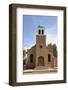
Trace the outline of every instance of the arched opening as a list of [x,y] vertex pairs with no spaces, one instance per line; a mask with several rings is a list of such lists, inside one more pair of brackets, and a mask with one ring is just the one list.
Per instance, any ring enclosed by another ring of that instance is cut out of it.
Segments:
[[33,54],[31,54],[30,57],[30,63],[33,63]]
[[38,57],[38,66],[44,66],[44,58],[45,57],[42,56]]
[[38,32],[40,36],[40,28],[38,31]]
[[42,30],[42,36],[44,34],[44,30]]
[[48,54],[48,62],[51,62],[51,56],[52,55]]

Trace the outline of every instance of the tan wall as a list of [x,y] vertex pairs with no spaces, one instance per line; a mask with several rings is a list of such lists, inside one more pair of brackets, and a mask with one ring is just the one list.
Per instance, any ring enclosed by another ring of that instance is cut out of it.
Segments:
[[[35,66],[35,61],[36,63],[35,59],[36,61],[36,55],[35,57],[36,53],[35,55],[36,51],[36,48],[35,50],[36,46],[35,46],[33,47],[32,48],[28,50],[27,57],[27,62],[26,62],[30,67],[30,65]],[[33,54],[33,63],[30,62],[30,55]]]
[[[38,65],[38,58],[41,56],[45,57],[44,58],[44,65],[46,68],[49,67],[57,67],[57,59],[54,57],[52,51],[51,53],[49,49],[48,51],[48,48],[43,44],[41,44],[42,46],[42,48],[40,48],[40,44],[38,44],[37,45],[33,47],[29,50],[28,49],[27,60],[27,64],[37,67]],[[33,63],[30,63],[30,55],[33,54]],[[48,60],[48,55],[49,53],[51,57],[51,61],[49,63]]]
[[[38,58],[39,56],[43,56],[44,58],[45,67],[47,68],[48,67],[56,67],[57,65],[57,61],[55,57],[54,58],[52,51],[51,53],[49,49],[48,51],[48,48],[44,45],[42,43],[42,48],[40,48],[40,44],[37,44],[36,47],[36,66],[38,66]],[[51,61],[49,63],[48,60],[48,55],[49,53],[51,57]]]
[[47,64],[47,60],[45,60],[47,57],[46,52],[45,45],[41,44],[42,46],[42,48],[40,48],[40,44],[37,44],[36,47],[36,66],[38,66],[38,58],[41,56],[45,57],[44,58],[44,63],[45,67]]
[[40,35],[36,35],[36,45],[40,43],[43,44],[45,43],[46,46],[46,36],[45,35],[41,36],[43,35],[38,36]]
[[[46,36],[44,34],[43,36],[41,35],[42,36],[37,35],[36,38],[36,45],[32,47],[32,48],[28,50],[27,57],[27,63],[28,65],[32,65],[36,67],[38,66],[38,62],[40,61],[38,59],[41,55],[44,59],[44,65],[46,68],[49,67],[56,67],[57,65],[57,60],[53,55],[53,50],[51,48],[47,47],[46,46]],[[30,55],[33,54],[33,63],[30,63]],[[50,54],[51,60],[52,61],[48,62],[48,54]],[[42,49],[41,47],[42,45]]]
[[53,55],[52,60],[52,62],[51,66],[53,67],[57,67],[57,60]]
[[[52,61],[52,59],[53,53],[52,53],[47,49],[46,53],[47,52],[46,56],[47,54],[47,67],[51,67]],[[50,54],[51,61],[49,63],[48,60],[48,54]]]

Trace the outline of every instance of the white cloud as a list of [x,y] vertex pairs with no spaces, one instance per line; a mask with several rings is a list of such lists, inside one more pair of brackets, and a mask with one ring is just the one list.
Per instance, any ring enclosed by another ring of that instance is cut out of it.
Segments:
[[36,44],[33,43],[31,44],[26,47],[23,48],[25,49],[29,49]]

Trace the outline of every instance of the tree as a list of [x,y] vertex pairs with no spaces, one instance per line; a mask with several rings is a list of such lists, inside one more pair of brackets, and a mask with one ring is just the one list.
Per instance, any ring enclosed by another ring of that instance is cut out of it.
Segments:
[[24,48],[23,52],[23,56],[24,58],[26,54],[26,50]]
[[57,59],[57,48],[56,44],[50,44],[52,43],[48,44],[48,47],[53,49],[53,54]]
[[53,44],[53,54],[56,58],[57,56],[57,48],[56,44]]
[[25,65],[25,61],[26,51],[24,48],[23,53],[23,65]]
[[52,48],[52,44],[51,43],[47,45],[49,46],[47,47]]

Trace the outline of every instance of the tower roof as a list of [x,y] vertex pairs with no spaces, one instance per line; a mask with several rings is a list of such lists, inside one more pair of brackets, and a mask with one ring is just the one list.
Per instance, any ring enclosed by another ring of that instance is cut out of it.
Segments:
[[44,26],[40,25],[38,25],[38,28],[46,28]]
[[41,25],[37,25],[39,26],[37,27],[38,33],[36,34],[40,35],[44,35],[45,27]]

